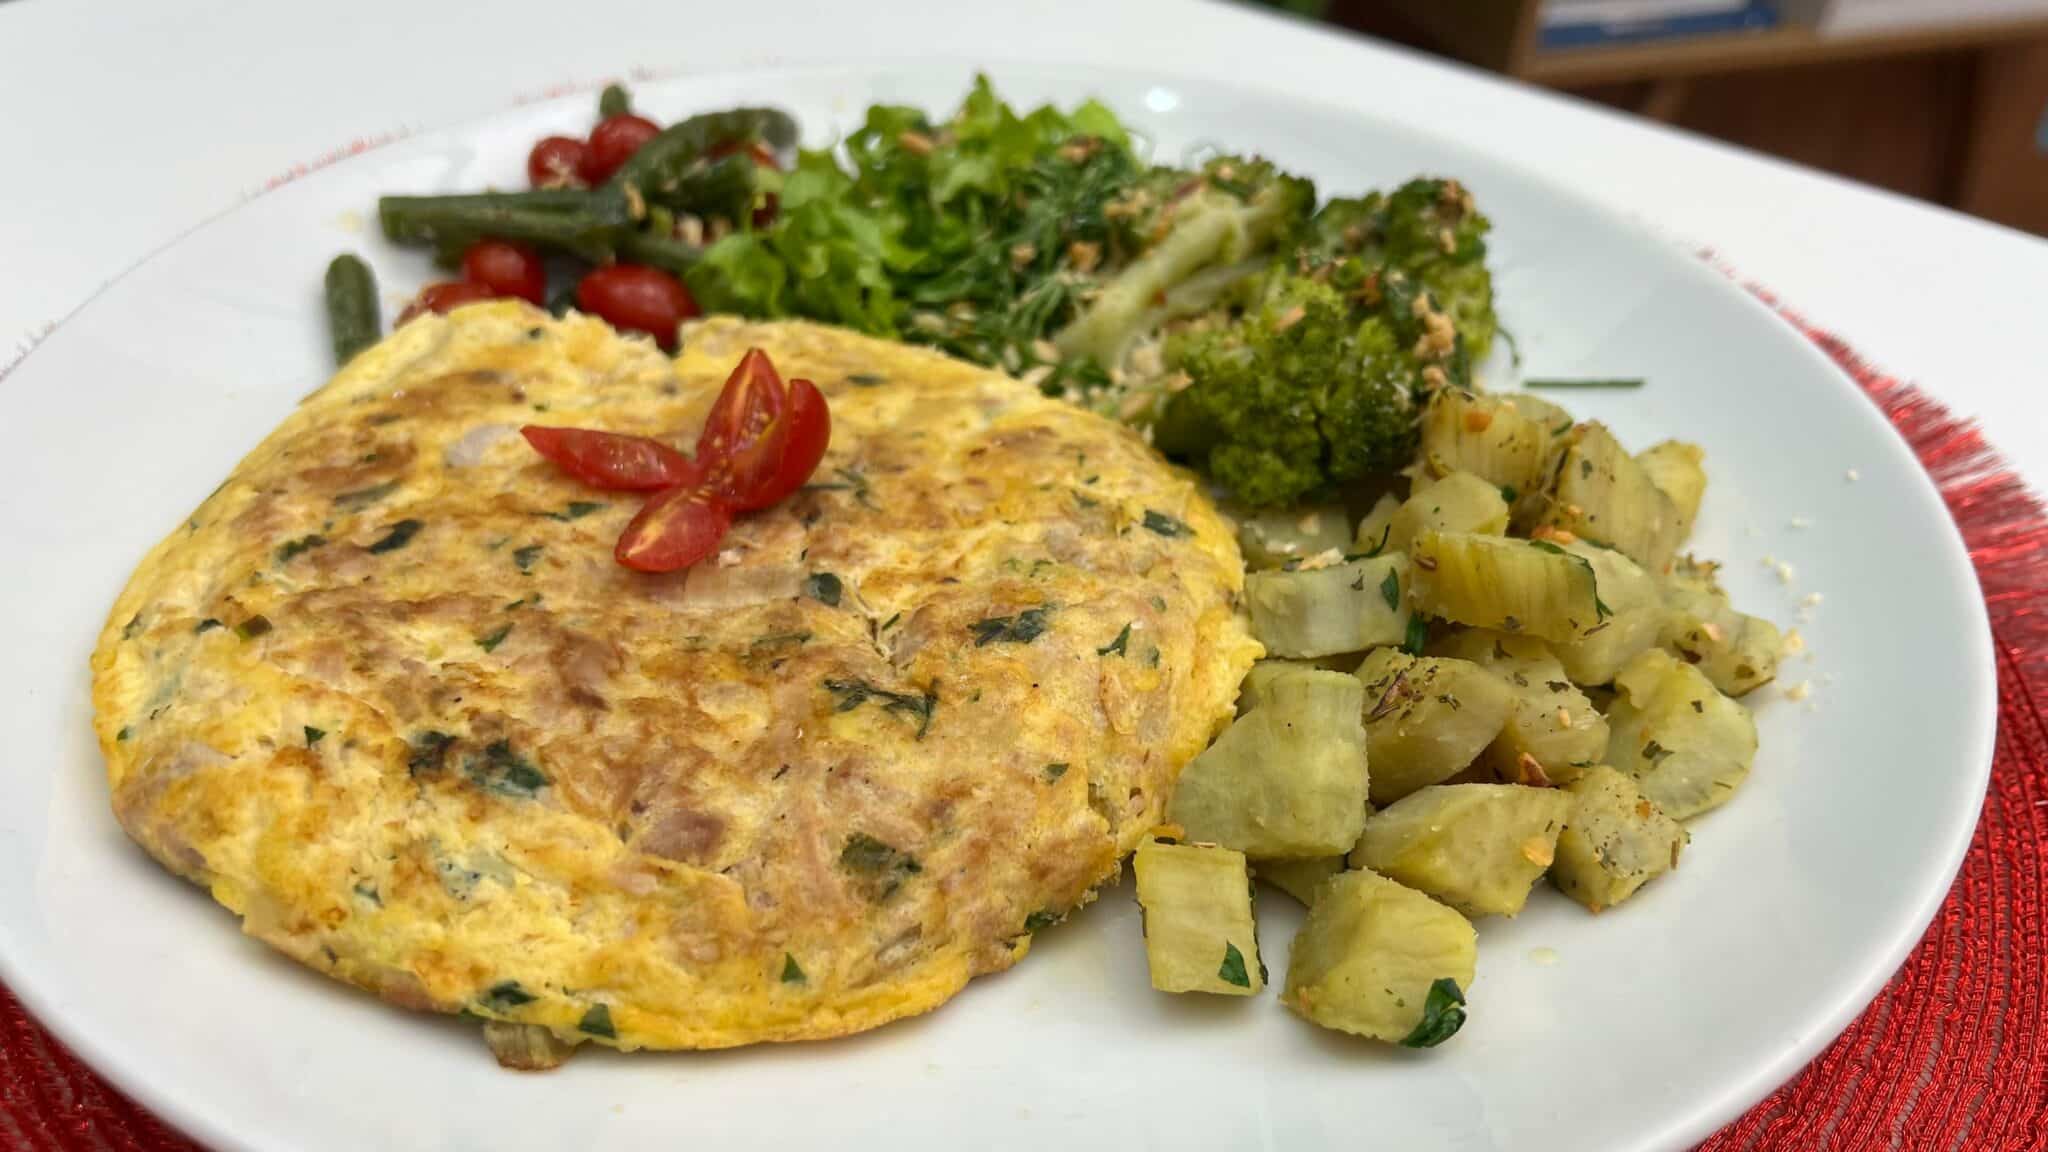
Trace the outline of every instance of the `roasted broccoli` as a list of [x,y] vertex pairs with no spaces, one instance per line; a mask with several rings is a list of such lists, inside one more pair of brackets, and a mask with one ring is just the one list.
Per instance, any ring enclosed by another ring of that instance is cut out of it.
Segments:
[[1471,360],[1484,360],[1496,328],[1491,279],[1485,264],[1488,219],[1475,208],[1471,195],[1457,180],[1419,179],[1403,184],[1390,195],[1372,193],[1360,198],[1330,200],[1314,215],[1304,247],[1316,260],[1353,256],[1366,265],[1381,265],[1400,272],[1427,290],[1438,306],[1451,317]]
[[1196,463],[1248,505],[1284,504],[1365,473],[1398,470],[1414,455],[1417,394],[1449,380],[1448,357],[1423,354],[1422,320],[1393,314],[1376,274],[1349,260],[1305,274],[1285,273],[1268,276],[1256,307],[1234,321],[1188,327],[1167,342],[1166,363],[1191,381],[1169,397],[1154,430],[1160,449]]

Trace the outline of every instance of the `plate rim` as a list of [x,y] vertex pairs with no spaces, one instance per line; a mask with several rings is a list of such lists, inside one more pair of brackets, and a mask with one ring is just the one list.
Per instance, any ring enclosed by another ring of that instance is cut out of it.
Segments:
[[[886,57],[641,75],[636,82],[648,86],[703,86],[841,77],[864,84],[895,75],[956,69],[964,74],[1096,77],[1237,95],[1318,110],[1504,172],[1595,217],[1611,232],[1625,233],[1710,290],[1741,300],[1741,307],[1821,374],[1910,477],[1910,489],[1946,528],[1935,547],[1947,576],[1972,593],[1962,604],[1970,626],[1957,632],[1973,676],[1966,690],[1975,706],[1957,787],[1968,781],[1977,795],[1947,830],[1933,867],[1922,868],[1910,899],[1895,901],[1884,947],[1866,954],[1824,1012],[1748,1074],[1651,1124],[1644,1133],[1643,1149],[1685,1148],[1711,1135],[1793,1078],[1865,1011],[1920,944],[1954,884],[1979,824],[1995,758],[1998,708],[1996,653],[1989,612],[1970,552],[1937,482],[1873,399],[1799,328],[1704,252],[1684,253],[1680,237],[1657,229],[1649,218],[1611,208],[1543,169],[1489,152],[1454,135],[1430,131],[1388,114],[1328,98],[1183,70],[1112,65],[1059,57],[992,59],[943,55]],[[78,1027],[15,960],[12,927],[0,920],[0,981],[38,1023],[93,1073],[184,1136],[219,1150],[254,1148],[224,1113],[216,1116],[157,1089],[142,1059],[125,1054],[118,1038]],[[535,99],[512,98],[487,112],[374,137],[373,145],[344,155],[322,154],[321,161],[240,197],[153,247],[86,295],[21,356],[0,366],[0,381],[29,362],[70,322],[144,267],[259,200],[326,176],[330,171],[388,156],[392,149],[453,137],[505,118],[586,99],[593,83]]]

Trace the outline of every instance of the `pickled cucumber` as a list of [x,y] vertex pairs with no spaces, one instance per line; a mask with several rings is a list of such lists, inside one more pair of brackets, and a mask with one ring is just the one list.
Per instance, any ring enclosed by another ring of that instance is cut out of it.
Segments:
[[1378,645],[1399,643],[1406,637],[1411,613],[1406,592],[1410,574],[1407,556],[1394,553],[1321,567],[1256,572],[1246,576],[1245,589],[1254,633],[1272,657],[1297,658],[1356,652]]
[[1643,794],[1674,819],[1685,820],[1718,806],[1730,798],[1750,772],[1758,745],[1754,719],[1745,707],[1721,694],[1699,669],[1654,648],[1633,660],[1614,681],[1619,692],[1609,715],[1611,730],[1605,761],[1632,776]]
[[1142,912],[1152,987],[1169,993],[1200,992],[1239,996],[1254,996],[1265,987],[1265,969],[1259,958],[1246,858],[1241,852],[1215,846],[1173,842],[1160,837],[1147,837],[1134,852],[1137,896]]
[[1611,767],[1599,764],[1565,788],[1575,802],[1558,842],[1550,876],[1561,891],[1596,913],[1622,902],[1652,878],[1676,867],[1682,847],[1690,840],[1686,830],[1642,795],[1631,778]]
[[1425,612],[1460,624],[1562,641],[1580,640],[1604,621],[1611,612],[1598,595],[1595,571],[1587,560],[1546,541],[1531,541],[1467,533],[1425,532],[1414,543],[1410,560],[1415,606]]
[[1502,681],[1476,665],[1462,660],[1411,656],[1387,647],[1370,653],[1355,673],[1364,685],[1365,726],[1370,767],[1370,794],[1373,804],[1391,804],[1418,789],[1444,781],[1468,767],[1501,732],[1515,698]]
[[1282,999],[1289,1009],[1320,1026],[1392,1043],[1429,1047],[1449,1036],[1462,1021],[1463,992],[1471,987],[1476,961],[1476,933],[1460,913],[1392,880],[1360,869],[1333,876],[1318,888],[1306,922],[1292,943]]
[[1678,514],[1678,540],[1681,545],[1689,537],[1704,495],[1707,479],[1703,466],[1704,452],[1698,445],[1668,439],[1637,455],[1636,460],[1653,484],[1670,498]]
[[1425,787],[1372,816],[1348,860],[1433,897],[1469,916],[1518,914],[1532,887],[1552,863],[1556,844],[1572,806],[1572,796],[1556,789],[1497,784],[1465,784]]
[[1184,827],[1190,840],[1219,844],[1261,858],[1325,857],[1344,854],[1354,845],[1364,823],[1367,797],[1367,749],[1362,721],[1363,687],[1355,677],[1335,672],[1297,670],[1275,677],[1253,709],[1238,718],[1184,769],[1168,809],[1168,819]]
[[1680,538],[1679,511],[1674,503],[1601,424],[1589,423],[1576,426],[1568,438],[1569,445],[1558,467],[1542,522],[1580,538],[1616,548],[1653,574],[1661,574],[1671,562]]

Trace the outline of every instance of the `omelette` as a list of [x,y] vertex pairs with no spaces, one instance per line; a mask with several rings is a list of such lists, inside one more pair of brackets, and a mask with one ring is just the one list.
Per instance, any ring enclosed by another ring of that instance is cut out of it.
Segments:
[[[165,868],[207,889],[259,941],[401,1007],[479,1017],[501,1061],[539,1068],[586,1041],[626,1049],[695,1049],[842,1036],[936,1007],[976,976],[1009,968],[1042,929],[1084,905],[1161,815],[1179,770],[1229,717],[1240,677],[1259,653],[1240,612],[1241,560],[1229,527],[1196,484],[1126,429],[1004,376],[937,354],[816,325],[711,319],[690,326],[674,359],[593,319],[495,301],[408,323],[303,402],[138,569],[116,603],[93,656],[95,723],[119,823]],[[813,379],[831,404],[833,441],[810,485],[778,506],[738,518],[716,558],[654,577],[615,564],[611,546],[640,501],[584,487],[538,457],[516,432],[525,423],[604,429],[691,444],[726,374],[755,345],[788,377]]]

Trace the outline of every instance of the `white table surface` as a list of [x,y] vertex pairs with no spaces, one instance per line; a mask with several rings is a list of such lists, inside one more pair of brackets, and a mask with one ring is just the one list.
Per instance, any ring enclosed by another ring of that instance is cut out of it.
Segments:
[[379,0],[316,4],[222,0],[0,0],[0,367],[137,260],[290,170],[354,139],[463,121],[566,84],[595,83],[642,68],[665,74],[832,60],[942,57],[978,61],[1085,59],[1173,72],[1211,72],[1392,118],[1439,122],[1472,144],[1563,176],[1589,195],[1648,220],[1688,247],[1710,248],[1742,276],[1760,282],[1883,365],[1982,422],[2038,490],[2048,490],[2048,241],[1385,46],[1239,6],[1151,0],[1049,0],[997,5],[878,0],[824,3],[691,3],[686,0],[495,0],[492,4]]

